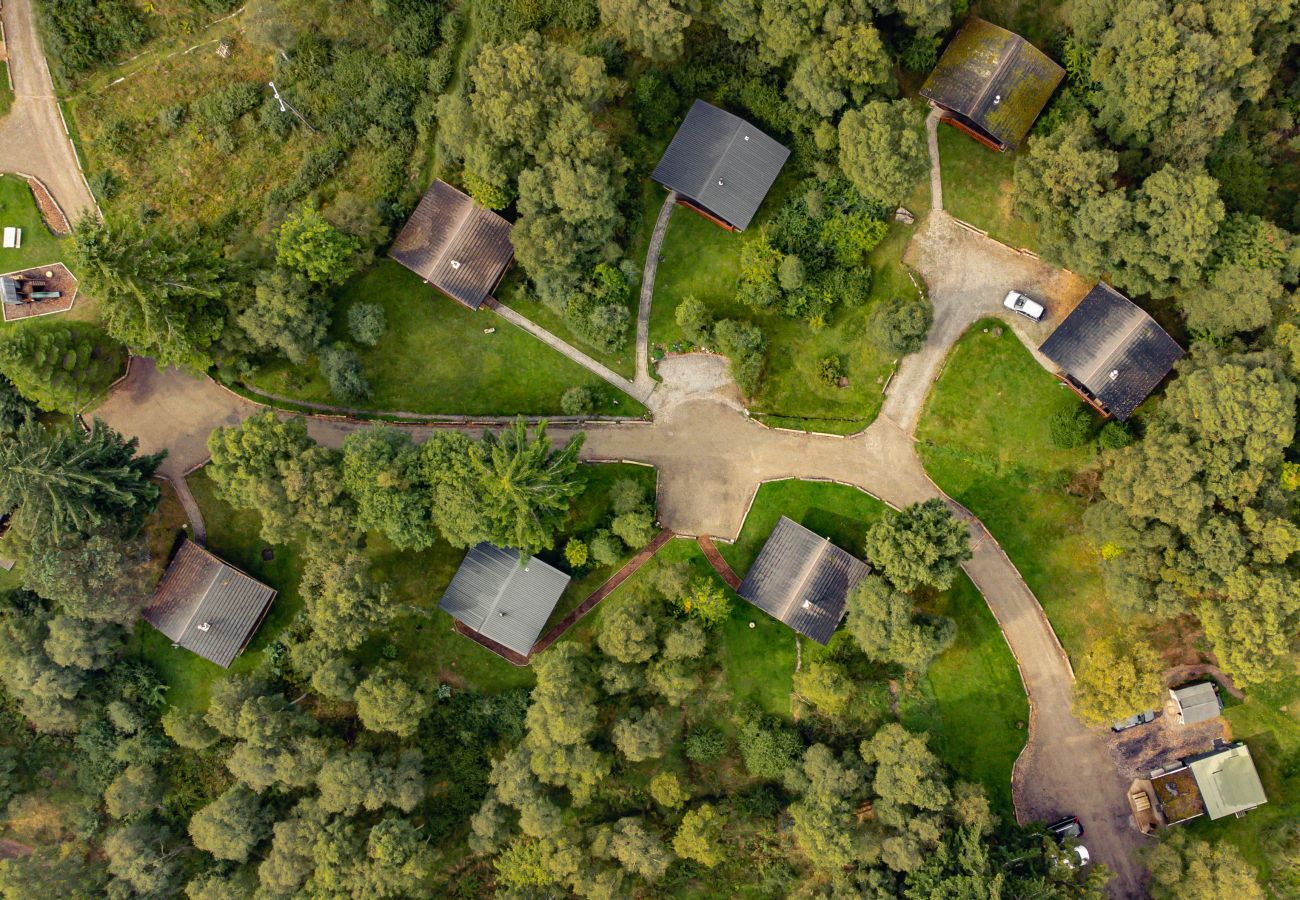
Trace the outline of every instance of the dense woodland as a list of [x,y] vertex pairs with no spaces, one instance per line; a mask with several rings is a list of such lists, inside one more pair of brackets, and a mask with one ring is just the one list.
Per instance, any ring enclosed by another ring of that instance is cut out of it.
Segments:
[[[746,310],[776,312],[818,330],[866,298],[875,276],[866,258],[928,165],[915,88],[969,8],[965,0],[376,0],[333,3],[249,0],[238,40],[258,77],[184,85],[188,100],[141,112],[109,107],[85,138],[102,164],[88,173],[107,218],[78,227],[69,262],[101,305],[103,324],[46,324],[0,337],[0,508],[12,514],[7,547],[21,547],[22,586],[0,596],[0,795],[13,819],[52,823],[35,853],[0,863],[0,897],[578,896],[1103,897],[1105,867],[1075,870],[1039,826],[1019,827],[890,710],[885,684],[914,682],[955,637],[953,620],[925,612],[970,554],[965,530],[938,503],[909,508],[871,527],[858,553],[874,563],[831,647],[798,672],[793,722],[729,699],[717,631],[731,603],[719,584],[674,561],[655,565],[634,599],[608,609],[589,636],[563,641],[533,661],[534,687],[490,692],[404,660],[386,636],[428,617],[373,570],[366,550],[378,542],[405,551],[499,541],[581,572],[616,564],[655,535],[653,497],[632,480],[610,486],[601,520],[574,532],[565,524],[585,487],[579,436],[560,446],[520,425],[479,439],[448,433],[420,445],[382,425],[352,435],[339,451],[316,445],[301,422],[264,415],[212,435],[209,475],[223,502],[258,515],[265,543],[302,548],[301,611],[251,670],[216,680],[204,711],[171,705],[161,676],[127,643],[174,535],[154,533],[158,462],[101,425],[84,432],[49,414],[75,412],[119,369],[123,348],[233,383],[273,360],[319,371],[340,403],[364,400],[371,386],[357,352],[385,334],[383,308],[355,303],[335,322],[337,288],[381,255],[434,172],[512,218],[522,289],[594,346],[615,349],[632,339],[629,307],[643,260],[632,257],[646,174],[696,96],[743,113],[794,150],[772,225],[746,244],[734,296]],[[1014,208],[1035,225],[1043,258],[1123,289],[1191,348],[1172,382],[1126,427],[1074,412],[1051,424],[1054,441],[1102,445],[1085,520],[1119,611],[1197,627],[1218,664],[1247,690],[1293,678],[1300,613],[1296,383],[1300,376],[1300,88],[1294,3],[1069,0],[1047,16],[1006,16],[1067,68],[1067,78],[1015,162]],[[237,5],[223,1],[39,0],[39,15],[61,89],[89,90],[112,63],[190,35]],[[1160,695],[1159,658],[1116,639],[1098,642],[1080,662],[1076,711],[1101,726],[1152,704]],[[1237,851],[1176,832],[1148,856],[1154,897],[1268,896]],[[675,316],[690,344],[722,350],[747,395],[773,366],[760,325],[687,299]],[[876,310],[867,337],[892,355],[916,350],[930,326],[930,305],[912,293]],[[169,147],[247,179],[241,190],[186,198],[165,165]],[[1300,885],[1300,829],[1268,845],[1278,885]],[[271,76],[302,117],[284,114],[260,85]],[[572,412],[590,412],[591,398],[575,388]]]

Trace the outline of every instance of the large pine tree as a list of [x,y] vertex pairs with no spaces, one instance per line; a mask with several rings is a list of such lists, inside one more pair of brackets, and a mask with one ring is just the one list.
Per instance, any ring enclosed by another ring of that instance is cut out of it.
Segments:
[[89,432],[73,426],[49,428],[30,418],[7,440],[0,443],[0,509],[19,515],[31,533],[42,533],[56,538],[112,526],[123,536],[135,535],[158,504],[160,489],[150,479],[166,453],[136,456],[137,440],[127,440],[97,419]]

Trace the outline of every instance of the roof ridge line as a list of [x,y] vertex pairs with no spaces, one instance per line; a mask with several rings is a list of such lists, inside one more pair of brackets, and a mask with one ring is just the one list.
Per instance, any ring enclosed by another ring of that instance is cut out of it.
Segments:
[[464,209],[454,228],[448,236],[430,268],[430,274],[441,266],[450,248],[456,241],[476,209],[475,203],[472,197],[452,185],[448,184],[450,188],[465,199]]
[[218,579],[227,567],[225,563],[204,548],[199,548],[218,563],[216,570],[194,606],[190,615],[183,626],[181,632],[181,637],[174,639],[177,644],[187,635],[194,620],[204,606]]
[[807,560],[798,581],[795,585],[790,598],[782,609],[781,621],[785,621],[799,595],[808,582],[813,572],[825,556],[831,543],[830,537],[823,538],[805,527],[805,530],[822,540],[817,552]]
[[725,110],[719,110],[736,120],[731,138],[713,166],[705,183],[701,188],[700,193],[703,194],[704,190],[708,188],[710,183],[714,181],[719,168],[729,153],[737,137],[740,133],[743,125],[746,121]]
[[1130,345],[1137,332],[1149,323],[1158,325],[1150,316],[1132,301],[1116,292],[1138,314],[1132,317],[1132,321],[1123,333],[1113,338],[1114,345],[1101,364],[1092,374],[1090,380],[1106,376],[1111,371],[1119,371],[1113,367],[1113,361],[1122,354]]
[[481,633],[489,621],[491,616],[497,609],[501,600],[517,573],[525,569],[523,562],[522,554],[519,554],[505,579],[501,583],[495,595],[491,604],[485,612],[482,622],[477,630]]
[[1002,29],[1013,38],[1008,47],[1007,51],[985,83],[972,107],[978,109],[982,107],[994,84],[1013,58],[1018,56],[1023,46],[1027,41],[1020,35],[1006,29]]

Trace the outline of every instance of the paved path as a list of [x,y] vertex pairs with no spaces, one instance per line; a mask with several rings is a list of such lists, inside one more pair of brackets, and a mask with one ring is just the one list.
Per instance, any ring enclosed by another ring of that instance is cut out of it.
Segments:
[[934,211],[943,211],[942,183],[940,157],[938,147],[938,127],[942,118],[942,111],[936,107],[932,107],[925,123],[930,164],[931,207]]
[[656,272],[667,228],[678,198],[676,191],[669,191],[660,209],[647,251],[640,292],[636,333],[636,379],[638,383],[653,382],[649,373],[649,326]]
[[98,208],[82,174],[81,167],[65,130],[50,74],[33,21],[32,0],[3,0],[3,17],[9,66],[14,88],[15,99],[10,113],[0,121],[0,170],[18,172],[35,176],[43,182],[70,221],[74,224],[84,213],[98,213]]
[[645,404],[648,404],[654,388],[654,383],[635,383],[616,373],[596,360],[541,327],[504,304],[499,304],[493,308],[495,312],[510,322],[532,334],[546,344],[595,374],[602,379]]
[[697,543],[708,561],[715,571],[732,590],[738,590],[742,583],[742,579],[736,574],[729,564],[721,554],[713,540],[705,535],[700,535],[697,539]]

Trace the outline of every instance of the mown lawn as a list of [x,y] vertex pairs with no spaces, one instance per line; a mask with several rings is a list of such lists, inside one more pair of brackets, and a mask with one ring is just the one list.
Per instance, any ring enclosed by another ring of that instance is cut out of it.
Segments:
[[[1010,773],[1027,735],[1028,705],[1014,659],[991,612],[972,583],[963,574],[951,590],[924,600],[925,611],[950,617],[958,624],[957,642],[937,660],[922,683],[911,689],[900,711],[909,727],[930,731],[933,745],[960,776],[985,785],[998,811],[1011,815]],[[736,543],[719,549],[742,578],[782,514],[831,539],[838,545],[858,555],[867,528],[888,512],[884,503],[852,487],[827,483],[788,480],[762,485]],[[728,680],[737,695],[751,698],[769,711],[789,718],[795,655],[793,633],[782,624],[740,600],[723,636]],[[806,663],[821,649],[805,639],[802,652]]]
[[[372,663],[395,651],[396,658],[414,671],[491,693],[532,684],[531,670],[511,665],[453,630],[453,619],[436,607],[466,552],[441,541],[421,552],[399,550],[378,534],[368,534],[364,545],[377,581],[388,584],[393,602],[410,607],[410,614],[398,618],[384,634],[376,635],[361,648],[360,658]],[[269,615],[248,649],[231,665],[232,673],[255,669],[265,650],[302,607],[297,588],[301,578],[303,548],[297,544],[273,547],[274,560],[263,561],[259,516],[234,509],[216,495],[214,483],[200,470],[187,480],[205,516],[209,550],[279,591]],[[223,670],[187,651],[173,648],[169,640],[141,621],[132,638],[133,649],[156,666],[169,686],[168,702],[189,709],[205,709],[212,682],[224,676]],[[598,464],[582,467],[587,486],[574,505],[555,550],[540,554],[541,558],[568,571],[560,552],[567,534],[585,534],[605,525],[611,514],[608,492],[614,482],[625,477],[639,481],[653,499],[655,470],[640,465]],[[578,604],[622,564],[591,569],[574,578],[552,617],[551,625]],[[168,496],[157,518],[155,555],[164,558],[184,517],[174,499]]]
[[957,343],[926,403],[917,434],[922,461],[940,487],[976,514],[1004,548],[1042,604],[1067,651],[1076,658],[1095,637],[1116,632],[1125,626],[1104,595],[1098,555],[1085,536],[1081,519],[1086,503],[1065,490],[1072,474],[1094,464],[1094,446],[1060,451],[1050,441],[1049,420],[1054,411],[1079,404],[1078,399],[1039,365],[1011,330],[992,319],[977,324]]
[[[373,391],[369,399],[353,405],[374,411],[479,415],[560,414],[560,398],[571,385],[587,386],[598,399],[599,413],[638,416],[645,412],[640,404],[522,330],[489,311],[472,312],[439,293],[392,260],[384,259],[343,287],[334,312],[334,339],[345,339],[347,310],[353,303],[368,302],[383,305],[387,318],[387,332],[375,348],[356,348]],[[296,367],[283,360],[264,366],[250,381],[252,387],[298,400],[339,405],[314,366]]]
[[1036,226],[1018,217],[1014,212],[1013,179],[1015,159],[1019,151],[1002,153],[991,150],[955,128],[942,123],[938,131],[945,210],[958,218],[986,231],[994,238],[1016,248],[1038,249]]
[[963,573],[952,589],[926,603],[927,612],[948,616],[959,624],[955,644],[932,664],[928,673],[928,694],[932,695],[937,715],[906,722],[931,731],[932,745],[960,777],[984,785],[994,806],[1006,821],[1014,821],[1010,774],[1027,738],[1029,706],[1014,658],[993,615],[973,583]]
[[[747,232],[729,233],[690,210],[678,207],[673,212],[657,274],[650,328],[651,347],[669,350],[685,341],[674,317],[681,300],[691,295],[707,303],[715,319],[748,319],[761,327],[767,339],[767,367],[757,395],[749,400],[750,409],[770,424],[836,433],[852,433],[870,424],[880,409],[883,385],[894,363],[870,341],[870,319],[877,304],[914,291],[899,261],[916,227],[892,223],[887,238],[869,254],[874,276],[872,290],[866,302],[856,308],[837,303],[826,328],[816,332],[805,322],[774,311],[752,308],[736,300],[742,246],[776,215],[789,192],[797,188],[799,178],[790,170],[777,181]],[[829,387],[817,380],[817,366],[824,357],[842,356],[850,382],[847,388]],[[908,201],[913,210],[925,209],[924,190],[919,185],[916,196]],[[644,212],[652,219],[658,208],[656,204]]]
[[0,228],[14,226],[22,229],[22,248],[0,249],[0,272],[9,272],[65,260],[66,254],[62,242],[50,232],[43,222],[29,186],[25,180],[14,175],[1,175],[0,180]]

